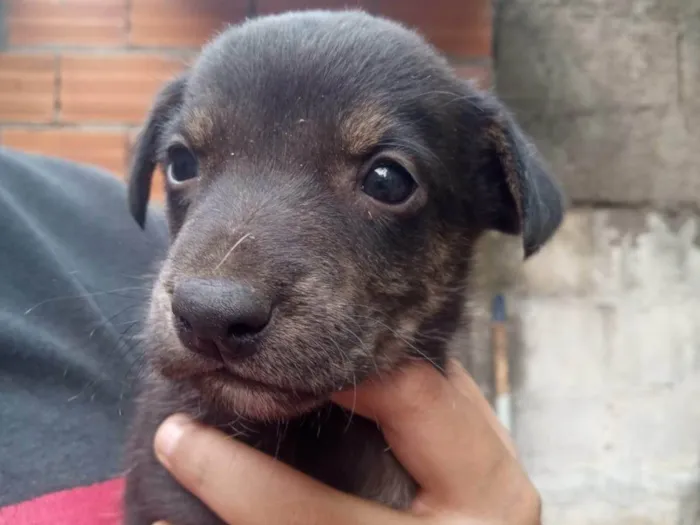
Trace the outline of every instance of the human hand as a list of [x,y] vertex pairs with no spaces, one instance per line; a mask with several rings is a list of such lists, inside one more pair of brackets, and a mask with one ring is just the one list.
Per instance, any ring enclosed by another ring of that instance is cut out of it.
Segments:
[[160,428],[155,439],[156,454],[163,464],[180,483],[231,525],[293,525],[300,524],[369,525],[468,525],[537,525],[541,524],[539,495],[517,460],[513,444],[475,383],[459,364],[452,362],[449,367],[447,379],[427,364],[417,364],[390,376],[368,381],[353,392],[343,392],[334,397],[335,402],[377,422],[394,454],[422,488],[410,511],[401,512],[335,490],[244,444],[228,438],[216,430],[203,427],[179,415],[171,416]]

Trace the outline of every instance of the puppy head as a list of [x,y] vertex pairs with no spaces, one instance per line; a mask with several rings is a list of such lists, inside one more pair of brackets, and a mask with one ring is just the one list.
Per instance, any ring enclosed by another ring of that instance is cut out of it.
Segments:
[[157,99],[137,145],[130,180],[130,208],[137,221],[144,223],[152,172],[159,163],[167,174],[167,204],[173,244],[153,294],[149,335],[156,367],[165,375],[194,385],[206,400],[253,419],[288,417],[325,401],[333,391],[348,387],[374,372],[391,369],[412,356],[443,363],[445,341],[457,327],[473,242],[489,228],[522,236],[526,255],[531,255],[550,238],[563,218],[561,193],[515,123],[497,101],[456,78],[444,60],[418,36],[394,23],[361,13],[308,11],[255,19],[228,30],[207,46],[189,71],[166,86]]

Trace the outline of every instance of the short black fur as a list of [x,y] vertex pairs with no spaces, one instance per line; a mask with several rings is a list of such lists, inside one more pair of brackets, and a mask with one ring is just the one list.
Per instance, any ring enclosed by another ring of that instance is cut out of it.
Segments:
[[[149,365],[140,386],[138,412],[127,449],[129,465],[125,503],[127,525],[145,525],[162,518],[181,525],[219,524],[220,520],[180,487],[155,460],[151,443],[158,424],[172,412],[184,412],[252,444],[336,488],[403,509],[410,504],[417,487],[388,450],[376,426],[329,403],[330,395],[377,373],[391,372],[412,359],[427,359],[440,369],[447,359],[447,341],[469,316],[464,311],[473,245],[486,229],[522,235],[525,256],[532,255],[551,238],[563,218],[563,196],[533,147],[498,100],[457,77],[445,61],[421,37],[396,23],[355,11],[337,12],[310,11],[258,18],[230,28],[205,47],[196,63],[182,76],[167,85],[157,99],[136,149],[130,180],[130,208],[136,220],[144,225],[152,175],[158,163],[168,172],[167,149],[174,144],[188,148],[197,159],[199,174],[193,180],[165,182],[173,245],[154,289],[145,334]],[[406,202],[390,207],[361,191],[361,182],[377,157],[400,163],[416,180],[416,190]],[[213,331],[251,311],[252,305],[269,305],[269,322],[242,337]],[[183,290],[196,290],[197,305],[212,313],[202,329],[184,320],[178,302]]]

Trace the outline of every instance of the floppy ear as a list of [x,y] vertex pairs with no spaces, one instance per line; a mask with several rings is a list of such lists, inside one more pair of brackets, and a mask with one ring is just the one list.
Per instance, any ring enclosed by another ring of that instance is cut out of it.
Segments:
[[536,149],[503,106],[494,99],[490,98],[481,100],[479,111],[482,122],[481,133],[485,140],[480,151],[481,162],[479,167],[480,175],[485,186],[489,187],[490,207],[482,217],[487,228],[510,234],[522,236],[525,258],[535,254],[554,234],[561,224],[565,209],[564,196],[560,187],[550,174]]
[[157,156],[160,138],[164,127],[181,105],[187,77],[183,75],[176,78],[164,86],[159,93],[150,111],[145,124],[136,142],[129,171],[128,186],[128,198],[130,212],[141,228],[145,226],[146,214],[153,176],[157,163]]

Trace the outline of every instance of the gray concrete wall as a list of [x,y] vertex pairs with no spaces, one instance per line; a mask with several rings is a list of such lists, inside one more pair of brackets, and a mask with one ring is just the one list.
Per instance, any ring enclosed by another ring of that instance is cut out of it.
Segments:
[[[700,525],[700,0],[501,0],[496,8],[496,87],[562,180],[573,205],[562,229],[546,249],[519,269],[495,265],[505,259],[492,247],[484,252],[489,262],[478,278],[479,289],[489,291],[509,282],[508,293],[516,341],[513,356],[515,375],[515,434],[524,462],[544,496],[546,525]],[[504,246],[513,253],[513,239],[498,239],[495,246]]]
[[673,210],[680,206],[698,210],[700,199],[700,147],[700,12],[700,0],[502,0],[498,2],[495,51],[497,90],[515,108],[520,119],[534,137],[565,183],[570,196],[579,203],[644,205]]

